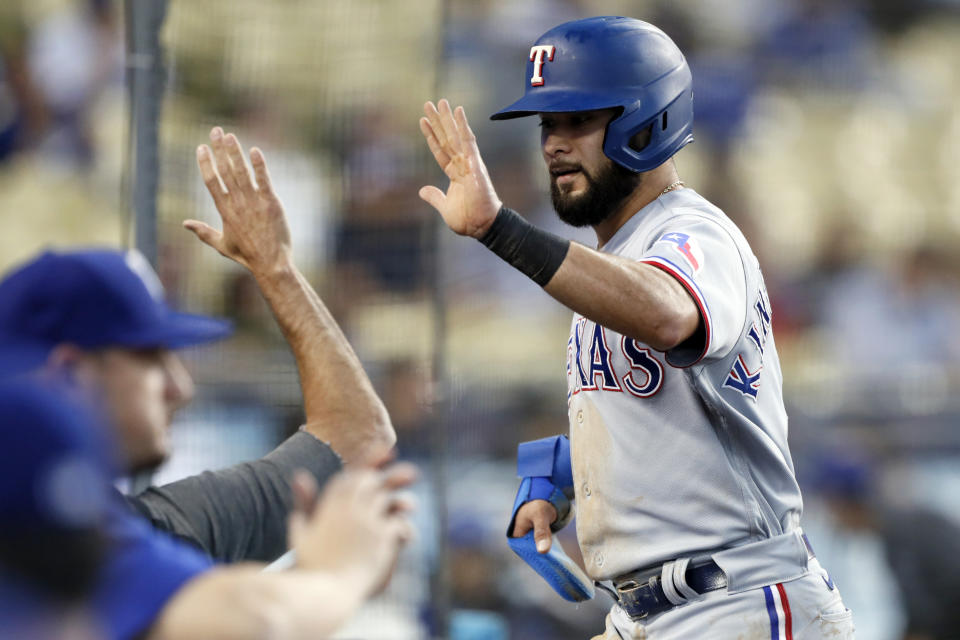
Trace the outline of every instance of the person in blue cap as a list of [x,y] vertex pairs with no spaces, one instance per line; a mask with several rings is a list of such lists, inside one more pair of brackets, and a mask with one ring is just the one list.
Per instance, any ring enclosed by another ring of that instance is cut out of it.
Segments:
[[[410,533],[405,513],[409,506],[392,491],[411,482],[415,472],[408,464],[381,471],[371,467],[354,469],[335,475],[320,501],[312,474],[301,469],[293,479],[298,505],[291,518],[290,540],[298,555],[297,567],[285,573],[264,573],[257,564],[217,566],[203,553],[154,529],[127,509],[110,487],[114,465],[107,429],[59,388],[29,380],[0,382],[0,637],[34,640],[223,639],[323,637],[338,627],[363,601],[388,581],[398,551]],[[10,353],[0,363],[0,373],[21,356]]]
[[[250,155],[257,181],[247,172],[237,139],[216,127],[211,136],[212,147],[202,146],[198,156],[199,165],[223,220],[222,232],[192,220],[184,225],[224,255],[247,268],[258,283],[292,349],[299,368],[306,415],[302,429],[261,460],[186,479],[127,498],[130,505],[159,528],[167,530],[221,560],[273,560],[286,550],[286,516],[292,504],[287,481],[294,468],[308,469],[320,485],[342,466],[364,460],[372,451],[391,447],[397,439],[388,415],[356,355],[326,307],[293,263],[290,233],[280,201],[272,189],[262,153],[255,149]],[[161,284],[143,257],[136,252],[105,249],[47,251],[8,274],[0,284],[0,358],[18,359],[20,371],[38,370],[45,375],[67,381],[69,387],[98,404],[115,432],[125,473],[155,469],[169,454],[167,433],[174,412],[192,399],[194,386],[175,349],[225,338],[231,330],[227,323],[212,318],[175,311],[164,302]]]
[[5,637],[42,638],[58,636],[66,626],[88,630],[79,637],[96,638],[89,609],[84,606],[91,594],[107,552],[106,527],[111,469],[105,442],[92,420],[83,412],[66,404],[54,392],[26,382],[0,384],[0,628]]

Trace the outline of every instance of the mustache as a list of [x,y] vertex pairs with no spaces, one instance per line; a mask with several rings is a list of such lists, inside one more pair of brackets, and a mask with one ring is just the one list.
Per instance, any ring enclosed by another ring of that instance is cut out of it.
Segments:
[[566,173],[577,171],[583,172],[582,165],[575,163],[560,161],[549,163],[548,167],[549,173],[553,176],[557,176]]

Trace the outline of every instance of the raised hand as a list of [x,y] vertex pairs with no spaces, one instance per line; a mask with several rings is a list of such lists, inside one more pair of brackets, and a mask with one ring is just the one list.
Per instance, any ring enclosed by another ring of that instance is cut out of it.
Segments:
[[406,514],[413,506],[395,491],[410,484],[417,477],[413,465],[399,463],[382,471],[366,467],[345,470],[329,481],[320,500],[316,500],[317,488],[313,476],[305,472],[297,473],[293,483],[295,509],[290,518],[290,546],[297,552],[297,566],[305,569],[331,572],[343,578],[346,585],[362,589],[368,596],[386,585],[394,567],[400,548],[412,537],[412,530]]
[[197,235],[199,239],[226,257],[237,262],[255,273],[266,273],[286,265],[292,259],[291,238],[282,204],[273,190],[263,153],[256,147],[250,151],[250,160],[256,181],[247,168],[239,139],[232,133],[225,135],[221,127],[215,127],[210,133],[211,147],[200,145],[197,149],[197,161],[203,179],[221,217],[223,228],[219,231],[202,222],[195,220],[185,220],[183,226]]
[[420,118],[420,128],[435,159],[450,181],[446,193],[434,186],[425,186],[420,189],[419,196],[439,212],[448,226],[458,234],[478,238],[485,234],[496,216],[502,204],[495,191],[477,147],[476,138],[469,126],[463,107],[459,105],[454,112],[446,99],[441,99],[437,108],[431,101],[424,104],[425,117]]

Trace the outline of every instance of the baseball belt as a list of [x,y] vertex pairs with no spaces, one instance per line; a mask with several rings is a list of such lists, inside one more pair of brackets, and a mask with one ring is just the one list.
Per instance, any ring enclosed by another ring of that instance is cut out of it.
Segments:
[[689,599],[727,586],[725,574],[717,564],[709,558],[682,562],[672,562],[649,569],[632,572],[614,578],[615,596],[620,607],[635,621],[643,620],[649,617],[669,610],[684,603]]
[[[627,573],[613,579],[615,591],[603,588],[614,597],[621,608],[635,621],[640,621],[678,606],[693,598],[711,591],[726,588],[727,582],[724,572],[709,555],[691,559],[685,559],[669,562],[650,568]],[[815,553],[807,536],[801,535],[809,559],[816,558]]]

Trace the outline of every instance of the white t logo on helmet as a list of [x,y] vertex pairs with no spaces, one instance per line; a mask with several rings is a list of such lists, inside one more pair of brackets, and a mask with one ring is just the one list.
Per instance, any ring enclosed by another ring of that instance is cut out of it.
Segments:
[[546,60],[551,61],[553,60],[555,49],[554,45],[536,45],[531,48],[529,60],[534,62],[533,76],[531,78],[531,86],[542,86],[544,83],[544,79],[542,76],[542,69],[545,61],[543,56],[546,56]]

